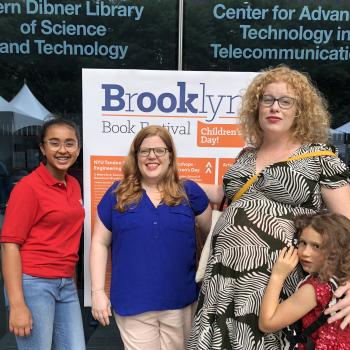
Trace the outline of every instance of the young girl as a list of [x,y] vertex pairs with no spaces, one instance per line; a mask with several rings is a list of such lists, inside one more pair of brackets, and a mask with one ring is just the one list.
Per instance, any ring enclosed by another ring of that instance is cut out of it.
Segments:
[[[299,241],[298,249],[292,248],[283,248],[272,270],[269,283],[265,292],[260,310],[259,323],[260,330],[264,332],[274,332],[287,326],[302,318],[302,326],[304,330],[317,319],[328,305],[332,297],[332,289],[329,281],[334,276],[339,285],[344,283],[350,279],[350,220],[339,214],[327,213],[310,216],[301,216],[295,219]],[[335,349],[350,349],[350,328],[340,329],[340,320],[330,324],[326,323],[310,335],[316,349],[328,350]],[[308,278],[301,283],[297,291],[285,301],[279,304],[279,297],[284,282],[289,273],[295,268],[298,262],[298,257],[304,271],[309,274]],[[306,349],[305,344],[299,344],[298,349]]]
[[66,173],[75,162],[80,152],[79,132],[73,122],[61,119],[52,119],[43,125],[40,137],[40,148],[45,160],[40,166],[18,183],[12,191],[7,207],[0,239],[2,251],[2,267],[9,310],[9,331],[15,334],[18,350],[26,349],[47,350],[52,348],[63,349],[85,350],[85,344],[80,307],[73,276],[78,256],[78,251],[84,216],[80,186],[76,179]]

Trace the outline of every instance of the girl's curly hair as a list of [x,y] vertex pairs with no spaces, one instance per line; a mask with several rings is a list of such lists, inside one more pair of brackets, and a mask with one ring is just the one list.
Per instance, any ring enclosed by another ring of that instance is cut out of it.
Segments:
[[329,137],[330,115],[327,102],[320,91],[315,86],[308,75],[292,69],[284,65],[280,65],[274,68],[270,68],[263,71],[253,79],[242,98],[242,102],[239,114],[243,136],[248,144],[258,147],[262,144],[263,138],[263,133],[259,124],[259,102],[267,85],[271,83],[280,82],[284,82],[295,92],[297,107],[297,116],[292,131],[292,136],[302,143],[327,143]]
[[322,236],[322,243],[321,248],[325,256],[325,260],[318,274],[320,278],[323,282],[327,282],[334,275],[339,281],[341,285],[350,279],[350,220],[346,217],[340,214],[332,213],[319,213],[314,215],[304,215],[296,217],[294,221],[297,231],[298,239],[300,236],[302,231],[307,227],[311,227]]

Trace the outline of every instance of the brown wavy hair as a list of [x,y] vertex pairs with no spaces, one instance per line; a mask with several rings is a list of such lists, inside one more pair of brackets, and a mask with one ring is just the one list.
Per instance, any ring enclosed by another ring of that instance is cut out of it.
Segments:
[[258,119],[259,115],[259,102],[267,85],[271,83],[279,82],[283,82],[287,83],[289,87],[293,89],[297,100],[297,117],[293,127],[291,136],[302,143],[327,143],[329,137],[330,115],[327,102],[320,91],[315,86],[308,75],[292,69],[284,65],[281,65],[274,68],[268,68],[255,77],[248,87],[242,99],[242,103],[239,113],[242,132],[243,136],[248,144],[258,147],[263,143],[263,132],[260,127]]
[[183,185],[183,183],[179,178],[176,162],[176,152],[174,143],[170,134],[166,128],[156,125],[150,125],[140,130],[134,139],[130,147],[129,152],[123,167],[123,178],[115,191],[117,202],[115,207],[118,211],[122,212],[132,205],[137,204],[141,199],[143,191],[141,184],[142,176],[138,166],[137,154],[144,139],[154,136],[159,136],[165,144],[168,150],[170,159],[170,164],[166,173],[160,184],[158,184],[163,193],[162,199],[165,204],[171,206],[180,204],[183,199],[188,200]]
[[304,215],[296,217],[294,221],[297,229],[297,236],[299,238],[303,229],[310,226],[322,236],[322,243],[321,248],[325,256],[324,264],[318,274],[320,278],[323,282],[327,282],[331,277],[336,276],[341,285],[350,279],[350,226],[350,220],[346,217],[340,214],[332,213],[319,213],[321,214],[309,215]]

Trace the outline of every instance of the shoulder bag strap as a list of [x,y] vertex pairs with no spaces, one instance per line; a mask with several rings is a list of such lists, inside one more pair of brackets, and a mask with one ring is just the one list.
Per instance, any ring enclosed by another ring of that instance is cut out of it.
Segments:
[[288,158],[287,161],[291,161],[296,160],[313,157],[320,156],[327,156],[325,155],[336,157],[336,155],[334,152],[326,150],[322,151],[317,151],[313,152],[305,153],[299,155],[293,156]]
[[236,201],[242,197],[243,195],[249,188],[257,179],[260,173],[257,173],[249,179],[248,180],[240,189],[234,196],[232,200],[233,202]]
[[[313,152],[305,153],[291,157],[290,157],[285,161],[292,161],[307,158],[326,155],[336,157],[335,153],[331,151],[323,150],[325,151],[317,151]],[[248,180],[233,197],[232,201],[236,201],[242,197],[244,193],[248,190],[251,185],[256,181],[260,174],[260,173],[261,172],[257,173],[249,179]]]

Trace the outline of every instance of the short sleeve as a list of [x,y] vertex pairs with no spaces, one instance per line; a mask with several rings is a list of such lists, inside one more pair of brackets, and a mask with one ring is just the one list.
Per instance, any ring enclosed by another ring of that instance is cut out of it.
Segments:
[[230,202],[234,196],[249,179],[254,175],[255,171],[255,156],[256,152],[255,148],[251,147],[245,147],[240,151],[235,160],[235,161],[223,176],[223,190],[227,199]]
[[24,243],[36,221],[38,209],[38,200],[32,187],[27,183],[21,180],[14,188],[11,193],[6,210],[0,238],[0,242],[5,243],[15,243],[21,245]]
[[323,309],[327,307],[332,296],[332,291],[331,287],[329,283],[320,283],[317,278],[313,277],[307,279],[302,285],[308,284],[312,285],[315,291],[316,297],[317,305]]
[[338,188],[344,186],[350,182],[350,174],[349,170],[344,162],[338,157],[338,153],[337,149],[333,146],[325,146],[324,149],[329,150],[333,152],[337,155],[336,157],[328,156],[320,156],[321,171],[320,182],[321,186],[332,189]]
[[115,192],[114,192],[117,187],[119,183],[120,182],[115,182],[105,193],[97,207],[98,216],[106,228],[110,231],[112,231],[112,215],[114,208],[116,204],[116,196]]
[[193,181],[189,180],[188,180],[184,182],[184,187],[190,203],[190,205],[193,211],[196,216],[199,215],[204,212],[207,207],[208,207],[209,201],[208,197],[204,191],[198,184]]

